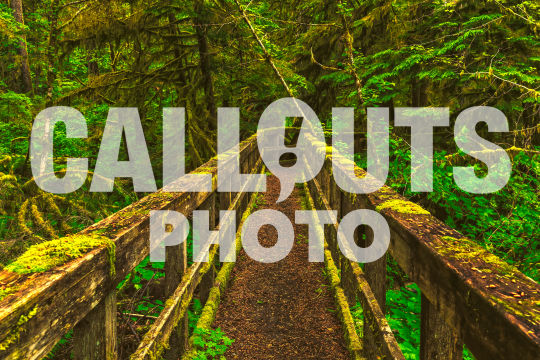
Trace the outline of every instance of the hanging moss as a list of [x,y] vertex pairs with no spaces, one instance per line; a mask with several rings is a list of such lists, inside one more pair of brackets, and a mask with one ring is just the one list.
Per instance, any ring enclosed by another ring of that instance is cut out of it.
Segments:
[[94,235],[74,235],[41,243],[30,247],[27,251],[14,261],[5,267],[6,270],[20,274],[28,274],[40,272],[44,272],[66,263],[71,260],[81,257],[92,249],[103,246],[107,247],[109,251],[109,259],[111,267],[111,276],[115,276],[115,245],[113,241],[105,237]]
[[385,209],[389,209],[401,213],[411,214],[426,215],[431,214],[420,206],[412,202],[403,200],[396,199],[392,199],[384,202],[376,207],[376,210],[380,212]]
[[46,233],[49,238],[58,238],[55,231],[54,230],[51,226],[48,221],[46,221],[42,215],[44,215],[39,210],[37,206],[37,204],[34,198],[32,198],[31,201],[31,213],[34,220],[39,227]]
[[0,166],[5,166],[11,163],[12,161],[12,160],[11,156],[7,155],[1,158],[3,159],[0,159]]
[[67,232],[71,230],[71,228],[64,220],[61,212],[60,209],[54,200],[54,199],[51,194],[44,194],[43,197],[45,203],[60,224],[61,228],[64,232]]
[[30,237],[34,236],[34,235],[31,230],[27,227],[26,222],[27,211],[29,203],[28,199],[23,202],[23,203],[19,210],[18,214],[17,215],[17,219],[19,228],[23,234]]
[[17,183],[17,177],[16,177],[13,175],[0,173],[0,184],[9,183],[9,182],[13,183]]

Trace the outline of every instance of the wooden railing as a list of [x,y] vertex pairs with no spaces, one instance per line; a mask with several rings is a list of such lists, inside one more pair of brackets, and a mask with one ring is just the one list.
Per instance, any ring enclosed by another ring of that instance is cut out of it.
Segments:
[[[388,252],[407,276],[421,288],[421,335],[420,358],[425,360],[440,359],[462,359],[463,342],[477,359],[538,359],[540,352],[540,285],[431,215],[417,205],[410,202],[386,186],[371,194],[357,195],[345,192],[336,185],[333,174],[351,165],[351,161],[336,153],[328,154],[323,169],[308,185],[309,192],[318,209],[338,210],[338,219],[355,209],[366,209],[377,210],[387,219],[391,232],[391,241]],[[358,299],[362,302],[365,316],[364,329],[364,352],[368,359],[388,358],[393,359],[404,358],[397,350],[393,339],[388,337],[388,327],[383,315],[386,303],[386,256],[375,262],[365,264],[363,271],[357,264],[346,259],[338,249],[335,227],[327,227],[326,238],[334,262],[341,270],[341,283],[352,304]],[[356,239],[358,245],[365,246],[373,240],[370,231],[364,231],[367,240]],[[313,151],[327,152],[326,143],[315,144]],[[355,166],[356,177],[364,177],[366,172]]]
[[[116,359],[116,287],[149,253],[149,211],[154,210],[176,210],[188,216],[196,209],[209,209],[214,220],[219,209],[233,209],[237,211],[237,218],[241,218],[243,210],[247,205],[249,193],[216,193],[217,159],[213,158],[194,172],[212,173],[213,193],[168,193],[160,191],[148,196],[77,234],[77,238],[96,237],[110,240],[110,246],[101,246],[76,259],[49,271],[40,273],[20,274],[4,270],[0,274],[0,288],[10,293],[0,303],[0,359],[42,359],[70,328],[74,330],[74,355],[76,359]],[[197,286],[200,294],[207,294],[213,283],[214,267],[209,263],[194,263],[190,268],[186,268],[186,247],[167,247],[165,268],[167,301],[164,309],[132,358],[137,359],[149,358],[159,355],[168,344],[173,328],[177,328],[175,340],[170,344],[180,352],[186,342],[187,324],[177,321],[185,316],[187,306]],[[242,173],[252,173],[260,171],[262,167],[255,136],[240,144],[240,166]],[[210,251],[211,261],[217,252],[215,247]]]
[[[421,359],[459,359],[464,342],[478,359],[536,359],[540,353],[540,288],[536,283],[428,214],[414,214],[380,206],[391,200],[407,201],[387,187],[369,195],[353,195],[340,190],[333,178],[333,173],[346,165],[346,160],[333,153],[334,166],[329,156],[320,174],[306,185],[311,208],[338,210],[338,218],[357,208],[379,209],[389,223],[392,236],[389,253],[411,280],[417,283],[422,292]],[[249,202],[248,193],[216,193],[217,160],[213,159],[195,171],[213,174],[213,191],[209,193],[166,193],[161,191],[151,195],[86,229],[76,236],[104,238],[108,241],[107,246],[101,246],[80,257],[46,272],[21,274],[3,270],[0,274],[0,287],[7,295],[0,302],[0,359],[39,359],[45,356],[65,333],[74,328],[74,359],[113,359],[117,358],[116,331],[116,287],[149,253],[149,210],[176,210],[188,216],[196,209],[210,209],[211,224],[217,225],[217,209],[235,209],[238,227]],[[329,276],[353,358],[384,359],[404,359],[385,317],[386,257],[361,267],[345,258],[338,249],[335,226],[325,229],[325,260],[327,269],[334,269]],[[187,308],[195,292],[204,303],[211,289],[222,289],[222,285],[214,281],[219,266],[217,245],[211,248],[208,263],[195,263],[187,268],[186,244],[166,249],[164,297],[168,298],[161,313],[145,335],[130,359],[178,358],[188,348]],[[263,169],[255,138],[240,143],[241,173],[257,173]],[[363,339],[350,327],[351,317],[347,302],[355,304],[358,299],[362,304],[364,312]],[[326,144],[322,143],[314,150],[326,153]],[[357,176],[364,176],[363,170],[356,168]]]

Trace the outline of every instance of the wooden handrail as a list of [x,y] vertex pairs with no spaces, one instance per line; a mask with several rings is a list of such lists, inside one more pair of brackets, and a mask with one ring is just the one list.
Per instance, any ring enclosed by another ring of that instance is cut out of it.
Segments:
[[[337,242],[338,219],[334,218],[333,226],[327,227],[324,235],[325,257],[330,256],[342,275],[339,280],[350,305],[356,305],[356,300],[360,301],[364,313],[363,350],[363,355],[370,359],[404,360],[404,356],[384,315],[384,302],[374,294],[372,286],[361,268],[358,263],[346,258],[340,251]],[[333,186],[333,192],[324,194],[320,182],[316,178],[305,185],[307,199],[311,209],[315,209],[315,202],[319,203],[319,208],[330,211],[337,210],[337,218],[341,217],[344,209],[333,207],[329,201],[333,201],[334,205],[341,204],[336,195],[337,186],[329,176],[327,186]],[[311,177],[313,173],[310,168]]]
[[[167,193],[158,191],[125,208],[80,232],[77,236],[97,236],[104,239],[110,239],[112,246],[96,248],[81,257],[43,273],[19,274],[4,270],[0,272],[0,287],[14,290],[0,302],[0,359],[42,359],[60,339],[66,333],[93,311],[95,307],[103,302],[116,287],[149,253],[149,211],[154,210],[175,210],[188,215],[205,201],[211,193]],[[252,165],[253,154],[258,154],[256,137],[254,135],[240,144],[240,158],[249,158]],[[217,159],[215,158],[200,167],[195,172],[211,173],[213,177],[213,191],[216,191]],[[241,165],[244,169],[248,167],[245,160]],[[111,248],[115,250],[111,258]]]
[[[461,338],[477,359],[509,359],[517,356],[521,359],[537,359],[540,352],[540,285],[416,205],[410,202],[386,186],[371,194],[355,195],[343,191],[334,183],[333,176],[338,170],[344,172],[345,166],[351,166],[351,161],[336,153],[328,155],[323,168],[313,182],[319,189],[312,194],[318,204],[327,202],[332,210],[337,210],[340,214],[355,209],[365,208],[379,211],[387,219],[391,232],[391,241],[389,252],[401,268],[421,289],[424,298],[422,316],[438,314],[449,327],[454,338],[447,340],[456,342],[453,346],[460,354],[441,356],[446,359],[461,357],[459,342]],[[385,280],[386,274],[369,274],[366,268],[366,275]],[[365,171],[355,166],[356,177],[366,176]],[[326,153],[328,147],[322,143],[317,146],[317,151]],[[423,336],[429,336],[434,329],[423,328]],[[432,324],[437,322],[423,320],[423,324]],[[425,341],[424,346],[434,345],[429,341]],[[446,344],[448,352],[452,346]],[[370,283],[373,288],[379,285]]]

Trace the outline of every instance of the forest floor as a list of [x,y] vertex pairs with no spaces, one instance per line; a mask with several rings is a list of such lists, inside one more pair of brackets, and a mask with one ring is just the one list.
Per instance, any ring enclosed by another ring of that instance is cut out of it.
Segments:
[[[235,340],[225,355],[229,359],[348,359],[349,355],[343,338],[341,325],[335,312],[335,306],[332,294],[324,276],[324,264],[308,262],[308,225],[296,225],[294,219],[295,211],[301,209],[301,192],[297,187],[288,199],[280,203],[276,204],[280,189],[279,179],[273,175],[267,178],[267,190],[259,207],[281,211],[290,219],[295,231],[295,242],[290,254],[279,262],[266,264],[253,260],[242,250],[232,274],[231,283],[218,309],[214,327],[219,328],[229,337]],[[276,244],[277,233],[273,227],[266,225],[259,231],[259,242],[267,248]]]

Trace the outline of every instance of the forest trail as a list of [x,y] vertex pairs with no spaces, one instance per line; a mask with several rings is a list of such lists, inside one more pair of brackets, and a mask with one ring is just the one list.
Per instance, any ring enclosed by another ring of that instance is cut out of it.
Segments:
[[[267,264],[254,261],[242,250],[232,274],[232,281],[219,307],[213,326],[224,331],[227,336],[235,340],[224,356],[231,359],[348,359],[349,355],[343,338],[341,325],[334,311],[335,305],[330,288],[327,284],[323,271],[324,267],[322,263],[308,263],[307,225],[296,225],[294,219],[295,211],[301,209],[301,194],[297,187],[287,200],[276,204],[280,189],[279,179],[271,175],[267,180],[268,189],[258,207],[273,209],[283,212],[292,222],[295,232],[295,242],[293,248],[286,258],[276,263]],[[259,233],[259,241],[264,246],[272,246],[276,240],[276,230],[270,226],[264,226]]]

